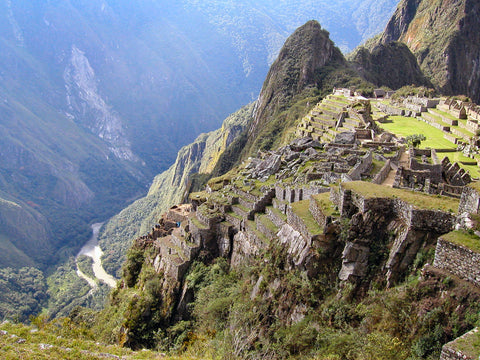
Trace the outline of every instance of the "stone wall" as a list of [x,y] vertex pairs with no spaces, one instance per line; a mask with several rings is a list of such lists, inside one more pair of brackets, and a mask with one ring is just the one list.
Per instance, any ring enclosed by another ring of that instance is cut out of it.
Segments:
[[348,173],[348,174],[352,180],[359,180],[361,179],[361,175],[369,170],[372,164],[372,160],[373,152],[369,151],[365,156],[361,157],[359,161],[357,163]]
[[318,203],[312,198],[311,197],[309,206],[309,210],[315,220],[319,225],[320,227],[324,229],[332,220],[331,216],[326,216],[318,205]]
[[452,135],[448,134],[444,134],[444,138],[451,142],[455,144],[458,144],[458,138]]
[[410,223],[412,228],[418,230],[435,232],[436,233],[446,233],[452,230],[455,224],[455,217],[453,213],[457,209],[452,209],[452,213],[449,213],[441,211],[436,210],[414,209],[413,206],[410,212]]
[[414,159],[412,157],[410,160],[410,169],[413,170],[427,171],[431,172],[429,177],[432,182],[437,183],[443,182],[442,175],[442,165],[440,164],[430,165],[432,164],[424,164],[420,163]]
[[392,169],[391,166],[391,161],[390,159],[386,161],[386,162],[380,171],[377,173],[372,181],[375,184],[381,184],[385,181],[389,174]]
[[476,353],[474,356],[463,353],[462,351],[458,349],[457,344],[458,340],[461,340],[475,342],[474,337],[478,339],[478,327],[451,342],[444,345],[441,353],[440,360],[476,360],[480,357]]
[[480,195],[478,191],[469,186],[465,186],[463,190],[460,201],[458,213],[460,214],[467,213],[478,213],[480,206]]
[[[276,199],[290,203],[309,199],[311,195],[314,195],[330,191],[330,187],[319,185],[290,186],[275,185],[275,194]],[[319,174],[321,178],[324,174]]]
[[279,216],[271,208],[267,208],[266,211],[266,213],[267,215],[274,224],[275,225],[280,228],[282,226],[285,224],[285,221]]
[[467,248],[447,241],[440,237],[437,242],[435,254],[434,266],[438,268],[443,269],[461,278],[479,286],[480,286],[480,254],[473,251]]
[[294,212],[290,206],[288,206],[287,209],[287,223],[293,228],[303,235],[302,236],[306,239],[311,239],[316,236],[314,235],[320,235],[318,234],[314,234],[310,233],[310,232],[302,219]]

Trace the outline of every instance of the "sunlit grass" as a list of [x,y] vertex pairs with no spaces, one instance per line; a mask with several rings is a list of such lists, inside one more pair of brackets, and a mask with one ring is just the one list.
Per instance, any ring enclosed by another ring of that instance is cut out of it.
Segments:
[[389,119],[393,122],[382,123],[381,127],[386,130],[399,136],[404,137],[416,134],[425,134],[426,140],[421,143],[421,148],[450,149],[456,148],[456,145],[444,138],[444,132],[420,120],[413,118],[401,116],[390,116]]

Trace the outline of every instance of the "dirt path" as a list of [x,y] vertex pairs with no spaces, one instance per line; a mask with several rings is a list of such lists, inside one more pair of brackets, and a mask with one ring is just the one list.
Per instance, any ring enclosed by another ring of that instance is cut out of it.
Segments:
[[[396,173],[396,169],[392,169],[389,173],[387,177],[382,184],[386,186],[393,187],[394,182]],[[409,158],[409,154],[405,151],[403,151],[399,160],[399,166],[403,166],[404,168],[408,168],[409,166],[408,162]]]

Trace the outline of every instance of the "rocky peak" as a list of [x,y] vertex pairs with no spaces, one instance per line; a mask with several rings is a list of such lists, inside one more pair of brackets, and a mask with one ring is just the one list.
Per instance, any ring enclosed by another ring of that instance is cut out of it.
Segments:
[[264,123],[276,113],[286,107],[295,95],[299,94],[308,87],[317,86],[319,81],[318,73],[321,68],[328,64],[344,64],[345,60],[340,51],[329,38],[329,33],[321,28],[320,24],[316,21],[309,21],[297,30],[288,38],[280,52],[278,57],[271,67],[268,74],[259,97],[255,115],[255,119],[248,133],[256,135],[260,132]]
[[449,94],[464,94],[472,98],[474,102],[480,101],[480,24],[478,20],[480,16],[480,6],[477,1],[467,0],[441,0],[437,1],[423,0],[402,0],[399,5],[394,15],[388,24],[379,42],[386,44],[396,41],[404,42],[414,54],[423,72],[442,93]]
[[382,43],[388,43],[394,41],[398,41],[402,35],[406,32],[411,22],[414,18],[421,0],[406,0],[401,2],[398,6],[396,11],[388,23],[384,32],[382,36]]

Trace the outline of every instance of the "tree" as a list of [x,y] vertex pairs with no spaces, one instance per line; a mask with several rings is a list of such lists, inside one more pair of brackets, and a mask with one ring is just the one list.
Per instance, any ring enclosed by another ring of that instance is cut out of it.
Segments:
[[426,137],[422,134],[414,134],[406,137],[406,142],[414,147],[418,147],[421,143],[422,141],[426,140]]

